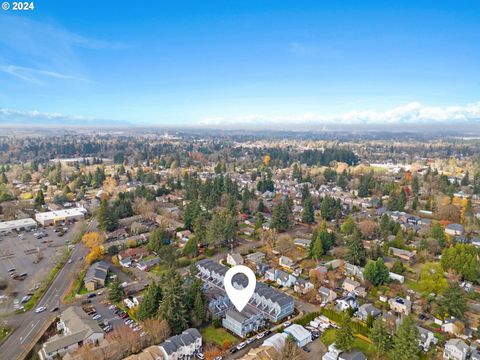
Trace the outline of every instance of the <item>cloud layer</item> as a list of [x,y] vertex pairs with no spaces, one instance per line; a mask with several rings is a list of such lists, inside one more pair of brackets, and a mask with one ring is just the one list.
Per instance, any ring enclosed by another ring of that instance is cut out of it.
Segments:
[[248,124],[256,126],[278,124],[300,124],[304,125],[313,124],[380,124],[384,125],[393,124],[411,124],[448,123],[457,122],[480,121],[480,101],[461,106],[449,106],[445,107],[435,106],[427,106],[417,102],[413,102],[384,111],[366,110],[353,110],[342,114],[334,115],[326,115],[308,112],[307,113],[283,115],[271,115],[255,114],[243,116],[229,117],[209,117],[204,119],[199,122],[200,125],[213,126],[218,126]]

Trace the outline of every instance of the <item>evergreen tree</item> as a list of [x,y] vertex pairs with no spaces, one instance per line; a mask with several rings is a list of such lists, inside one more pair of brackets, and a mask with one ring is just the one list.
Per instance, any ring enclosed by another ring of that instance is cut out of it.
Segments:
[[165,274],[163,278],[162,294],[162,298],[160,302],[158,311],[160,318],[161,318],[167,321],[174,334],[179,334],[188,327],[188,317],[187,310],[184,303],[184,297],[185,295],[182,286],[182,280],[180,275],[174,270],[171,270]]
[[444,313],[461,319],[465,319],[465,313],[467,310],[467,301],[465,293],[461,287],[456,284],[451,284],[443,293],[443,297],[440,302],[440,306]]
[[381,285],[387,283],[389,280],[389,271],[387,267],[386,267],[382,258],[378,258],[376,261],[370,260],[365,267],[364,272],[364,276],[366,280],[367,280],[375,286]]
[[144,293],[143,299],[139,306],[138,313],[137,311],[137,316],[139,320],[144,320],[148,318],[153,318],[157,316],[159,304],[161,300],[162,296],[162,292],[160,287],[153,281],[147,288]]
[[376,348],[379,355],[386,355],[392,347],[392,339],[387,330],[381,317],[378,317],[374,322],[372,327],[370,331],[370,338],[373,342]]
[[290,228],[291,224],[291,212],[288,205],[284,202],[273,207],[272,217],[271,224],[271,228],[282,232],[286,231]]
[[308,196],[304,202],[303,207],[302,218],[302,222],[305,223],[313,223],[315,222],[314,215],[314,211],[313,202],[311,196]]
[[185,256],[192,257],[192,258],[198,256],[199,252],[198,251],[198,243],[196,239],[196,236],[193,236],[189,238],[183,249],[183,252]]
[[352,235],[347,239],[347,250],[346,259],[350,262],[355,265],[364,266],[366,259],[366,251],[363,244],[360,233],[357,228]]
[[35,199],[34,204],[37,209],[40,209],[44,204],[45,206],[44,194],[42,190],[40,189],[37,193]]
[[124,297],[125,296],[125,292],[118,279],[119,278],[115,278],[112,282],[109,287],[108,295],[108,299],[113,302],[117,303],[121,301]]
[[397,331],[392,352],[392,358],[400,360],[418,360],[420,351],[419,344],[419,339],[420,337],[418,328],[416,326],[414,321],[411,316],[405,316],[403,320]]
[[98,225],[101,230],[108,231],[113,231],[118,228],[118,219],[116,213],[111,209],[106,200],[101,200],[100,207],[97,214],[98,221]]
[[335,344],[336,348],[342,351],[349,352],[353,347],[354,337],[352,325],[352,322],[348,313],[344,312],[341,317],[338,330],[336,331]]

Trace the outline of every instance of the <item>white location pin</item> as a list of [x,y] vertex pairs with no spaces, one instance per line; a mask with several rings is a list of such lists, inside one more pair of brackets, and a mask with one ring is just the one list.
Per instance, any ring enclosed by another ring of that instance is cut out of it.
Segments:
[[[251,269],[246,266],[242,265],[238,265],[229,269],[225,275],[224,280],[224,286],[227,294],[230,300],[239,312],[243,310],[252,296],[254,292],[256,285],[256,278],[254,273]],[[236,289],[232,284],[232,280],[233,276],[240,273],[243,274],[248,278],[248,283],[247,287],[240,290]]]

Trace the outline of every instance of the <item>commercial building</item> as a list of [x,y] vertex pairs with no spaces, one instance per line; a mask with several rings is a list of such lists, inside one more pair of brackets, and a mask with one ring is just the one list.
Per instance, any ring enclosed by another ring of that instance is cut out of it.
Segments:
[[34,220],[30,218],[25,218],[27,219],[12,220],[10,221],[0,222],[0,234],[5,234],[14,231],[22,231],[29,230],[37,228],[37,224]]
[[64,221],[65,222],[83,220],[88,211],[82,207],[76,207],[78,208],[67,209],[38,213],[35,216],[36,221],[43,226],[48,226],[56,224],[56,223]]
[[66,309],[60,316],[60,320],[57,324],[57,330],[62,333],[54,336],[44,343],[38,354],[41,360],[52,360],[62,356],[68,352],[74,351],[80,346],[87,343],[94,343],[100,341],[104,338],[104,333],[96,321],[90,318],[80,307],[73,306]]

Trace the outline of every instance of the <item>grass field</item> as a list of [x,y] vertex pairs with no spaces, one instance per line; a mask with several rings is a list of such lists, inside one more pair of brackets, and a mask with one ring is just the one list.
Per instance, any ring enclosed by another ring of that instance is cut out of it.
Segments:
[[[363,339],[356,336],[354,342],[353,347],[355,350],[363,352],[368,359],[373,359],[376,355],[376,351],[374,345],[368,342]],[[335,341],[335,329],[327,329],[322,335],[322,341],[327,347]]]
[[227,342],[231,345],[238,343],[238,339],[234,336],[229,333],[223,328],[215,328],[211,325],[201,330],[202,337],[204,342],[214,344],[220,347],[224,346],[225,342]]

